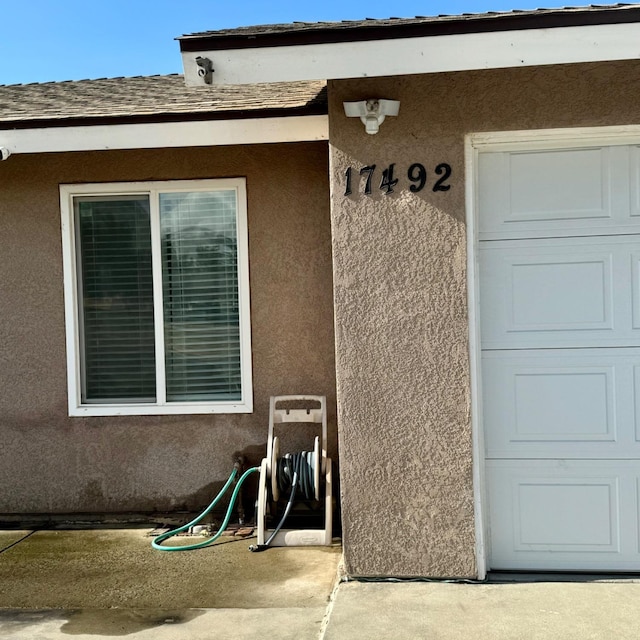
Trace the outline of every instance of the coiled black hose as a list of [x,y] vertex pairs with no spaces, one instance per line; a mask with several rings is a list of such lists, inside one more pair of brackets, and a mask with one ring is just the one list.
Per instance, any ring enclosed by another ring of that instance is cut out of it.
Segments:
[[302,494],[303,498],[307,500],[315,500],[315,458],[313,452],[302,451],[295,453],[287,453],[277,461],[277,481],[278,487],[281,493],[286,495],[292,490],[294,474],[297,473],[298,483],[298,489]]

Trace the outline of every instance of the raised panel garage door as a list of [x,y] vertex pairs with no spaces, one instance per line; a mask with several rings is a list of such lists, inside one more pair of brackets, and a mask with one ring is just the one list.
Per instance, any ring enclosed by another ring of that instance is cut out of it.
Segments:
[[631,144],[582,148],[554,148],[480,153],[478,166],[479,202],[480,321],[482,358],[482,395],[491,569],[613,571],[640,570],[640,147]]

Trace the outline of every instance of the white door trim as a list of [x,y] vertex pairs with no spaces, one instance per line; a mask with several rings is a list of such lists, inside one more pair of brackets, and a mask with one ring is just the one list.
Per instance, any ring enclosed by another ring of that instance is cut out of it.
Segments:
[[489,524],[487,514],[487,495],[485,479],[484,432],[482,414],[482,393],[479,297],[478,246],[478,156],[480,152],[493,151],[589,147],[595,145],[640,144],[640,124],[608,127],[592,127],[471,133],[465,136],[465,194],[467,233],[467,287],[468,295],[471,415],[473,455],[473,473],[477,576],[479,580],[484,580],[491,565],[489,554]]
[[480,132],[468,134],[466,138],[471,148],[484,151],[531,150],[538,149],[573,148],[589,147],[595,145],[632,144],[640,144],[640,125],[609,126],[605,127],[584,127],[549,129],[516,130],[512,131]]
[[471,415],[473,455],[473,480],[477,578],[481,581],[485,579],[488,566],[486,538],[487,521],[484,511],[485,500],[484,455],[484,444],[482,418],[480,322],[479,317],[479,278],[477,258],[477,202],[477,162],[478,152],[473,143],[473,134],[465,136],[465,189],[467,232],[467,293],[468,297]]

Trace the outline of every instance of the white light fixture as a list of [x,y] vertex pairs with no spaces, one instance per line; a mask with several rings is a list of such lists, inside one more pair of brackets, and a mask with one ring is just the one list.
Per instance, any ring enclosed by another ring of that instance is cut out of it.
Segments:
[[363,101],[353,102],[343,102],[346,117],[359,117],[364,124],[366,132],[372,135],[377,133],[380,125],[384,122],[386,116],[397,116],[399,111],[400,102],[395,100],[379,99],[368,99]]

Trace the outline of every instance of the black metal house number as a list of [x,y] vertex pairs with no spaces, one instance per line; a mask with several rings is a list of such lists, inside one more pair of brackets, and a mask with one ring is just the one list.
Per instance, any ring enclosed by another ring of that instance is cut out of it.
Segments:
[[[411,183],[408,189],[413,193],[418,193],[429,185],[428,172],[424,165],[420,163],[414,163],[409,166],[406,176]],[[452,187],[448,182],[452,173],[451,165],[443,162],[437,165],[434,171],[437,177],[431,186],[433,192],[447,191]],[[393,193],[399,182],[400,178],[394,178],[396,164],[392,162],[382,173],[379,188],[386,195]],[[370,164],[359,169],[359,176],[365,176],[363,194],[372,195],[372,185],[376,168],[376,164]],[[353,194],[353,181],[354,169],[350,165],[345,172],[345,186],[344,197]]]

